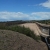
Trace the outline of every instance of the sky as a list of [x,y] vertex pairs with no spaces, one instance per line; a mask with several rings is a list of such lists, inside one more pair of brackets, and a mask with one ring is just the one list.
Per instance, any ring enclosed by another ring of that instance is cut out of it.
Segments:
[[19,20],[41,20],[50,19],[50,0],[0,0],[0,21],[6,21]]

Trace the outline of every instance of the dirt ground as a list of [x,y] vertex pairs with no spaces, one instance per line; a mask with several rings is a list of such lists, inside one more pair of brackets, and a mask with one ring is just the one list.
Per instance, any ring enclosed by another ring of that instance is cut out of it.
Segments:
[[8,30],[0,30],[0,50],[48,50],[46,44],[43,42],[38,42],[31,38],[27,36],[20,33]]
[[34,30],[35,35],[40,36],[41,35],[45,37],[50,35],[48,35],[43,33],[39,28],[36,23],[26,23],[24,24],[20,24],[20,26],[25,26],[26,28],[30,28],[33,32]]
[[20,24],[20,26],[24,26],[31,29],[33,32],[34,30],[34,33],[39,36],[40,36],[39,32],[40,30],[36,24],[34,23],[27,23],[23,24]]

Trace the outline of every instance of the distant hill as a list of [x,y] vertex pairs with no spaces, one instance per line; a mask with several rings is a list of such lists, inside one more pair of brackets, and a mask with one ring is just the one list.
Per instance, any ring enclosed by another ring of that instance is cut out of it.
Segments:
[[18,24],[17,25],[19,24],[26,23],[26,21],[19,20],[17,21],[12,21],[0,22],[0,25],[7,26],[14,25]]
[[48,24],[50,25],[50,19],[46,19],[48,20],[38,20],[37,22],[41,23]]
[[46,20],[29,20],[25,21],[21,20],[12,21],[0,22],[0,26],[5,26],[16,25],[26,23],[31,23],[38,22],[46,24],[50,24],[50,19]]

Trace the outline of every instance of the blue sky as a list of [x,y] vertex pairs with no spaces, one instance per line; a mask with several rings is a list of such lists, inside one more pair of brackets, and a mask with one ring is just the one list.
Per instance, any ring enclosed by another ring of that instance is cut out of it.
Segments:
[[0,21],[7,21],[11,20],[9,21],[14,20],[39,20],[46,19],[50,19],[50,0],[0,0]]

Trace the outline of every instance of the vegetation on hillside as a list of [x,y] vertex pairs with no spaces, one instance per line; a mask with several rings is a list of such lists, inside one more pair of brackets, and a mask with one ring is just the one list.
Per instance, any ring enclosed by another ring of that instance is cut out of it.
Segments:
[[7,26],[3,25],[5,26],[0,25],[0,29],[9,30],[15,31],[26,35],[36,40],[37,42],[40,38],[35,35],[33,31],[32,32],[29,28],[25,28],[23,25],[23,27],[16,25],[11,26]]
[[37,21],[37,22],[45,24],[49,24],[50,26],[50,20],[41,20]]
[[[41,23],[48,24],[50,25],[50,19],[48,20],[36,20],[24,21],[21,20],[17,21],[12,21],[4,22],[0,22],[0,29],[3,29],[10,30],[22,33],[30,37],[31,37],[36,40],[41,39],[35,35],[33,31],[32,32],[29,28],[25,28],[24,26],[22,27],[17,25],[19,24],[26,23],[32,23],[37,22]],[[14,26],[15,25],[17,26]]]
[[50,24],[50,20],[37,20],[25,21],[20,20],[18,21],[12,21],[4,22],[0,22],[0,29],[5,29],[3,30],[7,29],[5,30],[10,30],[14,31],[19,32],[28,36],[38,41],[39,38],[40,40],[40,37],[38,37],[34,34],[35,33],[28,28],[23,27],[25,26],[22,27],[17,25],[20,24],[24,23],[28,23],[32,22],[30,23],[38,22],[48,24]]

